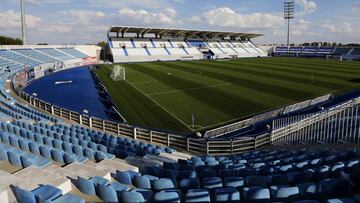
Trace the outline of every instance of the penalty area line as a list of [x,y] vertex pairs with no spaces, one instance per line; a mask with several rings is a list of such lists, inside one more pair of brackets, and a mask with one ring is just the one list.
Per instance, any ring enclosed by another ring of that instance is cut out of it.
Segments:
[[190,130],[192,131],[193,129],[189,127],[186,123],[173,114],[167,109],[158,102],[149,96],[144,93],[134,85],[129,82],[125,80],[125,81],[138,91],[142,94],[146,96],[149,99],[156,104],[170,115],[180,122],[181,123]]

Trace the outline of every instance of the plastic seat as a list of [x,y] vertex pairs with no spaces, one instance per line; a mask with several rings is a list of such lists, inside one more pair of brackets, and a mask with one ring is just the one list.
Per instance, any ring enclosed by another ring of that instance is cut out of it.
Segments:
[[45,146],[44,147],[43,145],[39,147],[41,156],[43,156],[43,157],[51,159],[52,158],[51,153],[51,149],[49,147]]
[[95,186],[97,196],[105,202],[118,202],[118,199],[116,191],[109,185],[97,184]]
[[176,186],[172,180],[165,178],[160,178],[160,179],[155,181],[154,184],[154,190],[158,190],[159,192],[159,190],[174,189]]
[[243,189],[244,197],[244,202],[251,203],[266,203],[270,202],[270,194],[269,189],[265,188],[255,187],[246,187]]
[[217,177],[210,177],[208,178],[204,178],[202,181],[202,187],[207,189],[211,189],[215,188],[222,187],[222,182],[221,178]]
[[9,151],[7,153],[8,155],[8,159],[10,163],[11,164],[18,167],[22,167],[21,158],[20,160],[20,155],[16,153]]
[[69,164],[75,162],[76,160],[76,159],[73,155],[68,153],[64,153],[63,156],[63,160],[65,164]]
[[34,153],[32,154],[40,155],[40,151],[39,146],[36,142],[30,142],[29,144],[29,148],[30,152]]
[[136,188],[151,189],[151,187],[150,180],[148,178],[141,176],[134,176],[133,179],[133,184]]
[[298,200],[300,196],[299,193],[299,189],[298,187],[282,186],[271,186],[270,189],[272,200],[276,202],[287,202],[294,201]]
[[84,200],[78,196],[73,194],[68,193],[66,194],[61,196],[57,198],[50,202],[53,203],[85,203],[85,200]]
[[95,185],[109,185],[110,183],[110,181],[109,180],[99,176],[93,176],[95,177],[91,177],[89,180]]
[[299,189],[299,194],[301,199],[317,199],[317,185],[314,183],[304,183],[296,185]]
[[243,188],[244,186],[245,188],[245,181],[243,177],[225,177],[224,180],[224,187],[233,187],[239,190]]
[[64,157],[63,159],[64,154],[63,151],[58,150],[56,149],[52,149],[51,152],[51,156],[53,160],[56,160],[54,161],[61,163],[59,164],[63,164],[65,163],[64,161]]
[[49,185],[41,185],[41,186],[31,191],[33,193],[37,196],[41,198],[41,199],[48,200],[53,200],[61,196],[62,192],[61,190],[53,186]]
[[286,175],[275,175],[271,176],[268,176],[269,181],[271,185],[288,185],[289,183],[288,176]]
[[239,191],[234,188],[216,188],[214,191],[214,197],[215,201],[213,202],[220,203],[240,203],[241,200]]
[[132,184],[131,178],[129,174],[126,172],[118,171],[117,169],[116,174],[116,180],[121,183],[124,184],[128,185]]
[[148,189],[135,188],[131,191],[135,192],[140,193],[143,197],[145,200],[145,202],[151,202],[153,198],[153,191]]
[[267,187],[268,183],[267,182],[267,177],[263,176],[249,176],[245,178],[245,180],[247,187]]
[[180,180],[179,185],[179,187],[181,190],[196,189],[200,187],[200,183],[199,179],[195,178],[191,178],[189,179],[184,179]]
[[120,202],[125,203],[142,203],[146,202],[146,201],[142,194],[134,191],[122,191],[120,195]]
[[197,178],[197,174],[195,170],[183,170],[179,172],[178,178],[180,179],[184,179]]
[[78,189],[82,192],[88,195],[94,195],[96,194],[95,189],[94,183],[87,179],[80,177],[79,176],[76,182]]
[[355,203],[357,202],[350,198],[336,198],[334,199],[329,199],[325,202],[328,203]]
[[163,190],[154,194],[154,202],[159,203],[180,203],[181,197],[177,191],[173,190]]
[[339,196],[343,196],[347,194],[349,190],[349,186],[350,186],[347,180],[337,179],[327,179],[320,181],[318,184],[318,193],[321,198],[335,197]]
[[188,190],[185,196],[185,202],[188,203],[210,203],[210,195],[208,190],[206,189],[190,189],[192,190]]
[[19,148],[22,150],[27,151],[31,150],[29,148],[29,142],[27,140],[23,139],[19,139]]
[[89,148],[84,148],[83,151],[84,156],[90,159],[91,160],[95,160],[94,151]]
[[5,161],[9,160],[8,159],[8,157],[7,150],[6,150],[1,147],[0,148],[0,160]]

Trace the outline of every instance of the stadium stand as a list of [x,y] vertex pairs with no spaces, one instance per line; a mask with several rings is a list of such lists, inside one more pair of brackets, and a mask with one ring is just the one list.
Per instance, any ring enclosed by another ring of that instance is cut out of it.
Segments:
[[335,49],[333,53],[333,55],[339,55],[348,54],[351,50],[351,48],[342,47],[339,47],[335,48]]
[[[327,95],[295,104],[254,116],[245,122],[230,126],[225,129],[217,129],[216,134],[229,132],[270,119],[274,128],[265,135],[236,139],[198,139],[179,137],[169,134],[149,130],[96,119],[60,109],[23,93],[20,88],[27,82],[45,75],[41,71],[72,68],[97,62],[90,60],[96,56],[86,54],[76,48],[17,48],[0,49],[0,201],[25,203],[54,202],[60,203],[107,202],[133,203],[138,202],[196,202],[200,203],[229,202],[360,202],[360,152],[357,144],[360,137],[358,114],[360,99],[348,100],[327,106],[305,114],[296,112],[320,105],[332,100],[332,95]],[[202,53],[189,40],[171,39],[148,39],[108,37],[114,60],[133,60],[125,57],[135,57],[145,61],[166,58],[177,59],[192,56],[203,57]],[[242,57],[262,56],[263,51],[252,43],[249,39],[258,35],[235,33],[248,40],[199,40],[195,43],[203,43],[213,54],[218,53],[221,57],[226,58],[233,54]],[[279,47],[279,53],[297,52],[300,48]],[[302,52],[317,53],[321,48],[302,47]],[[177,152],[172,146],[184,149],[195,154]],[[53,67],[61,59],[67,67]],[[158,29],[157,31],[172,33],[180,31]],[[26,81],[21,81],[24,77],[28,77]],[[32,109],[28,104],[37,108]]]
[[75,57],[70,55],[58,50],[59,49],[47,48],[44,48],[40,49],[36,49],[36,50],[48,55],[52,57],[56,58],[60,60],[67,60],[77,58]]
[[[261,36],[260,34],[234,33],[187,30],[144,28],[129,27],[111,27],[108,33],[108,39],[114,63],[120,63],[142,61],[158,61],[181,60],[196,60],[205,58],[216,59],[248,57],[268,56],[265,52],[250,41],[250,38]],[[225,37],[232,37],[231,41],[222,39]],[[138,37],[130,37],[129,35],[135,35]],[[223,36],[218,38],[215,34]],[[197,35],[201,32],[202,36]],[[210,39],[205,39],[205,37]]]

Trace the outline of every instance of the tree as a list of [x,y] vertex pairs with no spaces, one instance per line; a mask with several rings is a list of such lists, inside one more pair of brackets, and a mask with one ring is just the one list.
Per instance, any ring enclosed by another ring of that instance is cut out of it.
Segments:
[[106,47],[107,45],[107,43],[103,41],[101,43],[100,41],[97,45],[101,47]]
[[23,43],[21,39],[17,38],[12,38],[4,36],[0,36],[0,44],[3,45],[23,45]]

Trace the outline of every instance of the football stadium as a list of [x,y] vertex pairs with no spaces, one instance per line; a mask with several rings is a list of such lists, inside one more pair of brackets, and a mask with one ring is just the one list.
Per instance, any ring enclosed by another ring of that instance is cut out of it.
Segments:
[[[259,29],[222,28],[221,22],[203,29],[185,21],[179,22],[184,28],[151,24],[146,21],[160,21],[165,14],[120,9],[116,15],[129,12],[132,19],[144,21],[130,26],[110,23],[101,34],[106,41],[98,44],[71,43],[56,45],[29,43],[28,38],[37,18],[25,13],[25,5],[40,6],[38,2],[20,0],[20,12],[15,15],[21,37],[0,37],[0,203],[82,203],[89,202],[152,203],[176,202],[197,203],[263,203],[268,202],[325,203],[360,203],[360,53],[359,34],[353,43],[291,43],[290,35],[300,36],[291,25],[295,18],[308,15],[318,8],[315,0],[277,1],[283,23],[287,25],[286,43],[261,44],[257,43],[268,36]],[[85,14],[88,23],[106,15],[97,11],[94,18],[84,10],[60,12],[84,20],[79,14]],[[351,33],[347,23],[341,28],[321,26],[338,34]],[[221,20],[232,21],[232,17],[245,18],[255,24],[260,23],[230,11],[232,16]],[[63,31],[81,40],[87,36],[71,31]],[[15,11],[10,10],[4,19],[0,9],[0,20],[9,18]],[[67,36],[61,34],[63,27],[57,29],[56,39]],[[76,7],[76,2],[65,1],[61,3]],[[174,1],[184,7],[188,1]],[[78,24],[92,30],[98,30],[86,24]],[[297,13],[296,6],[302,6],[305,10]],[[354,8],[354,20],[360,17]],[[167,10],[169,16],[175,16],[174,11]],[[204,15],[190,22],[203,20]],[[306,20],[295,21],[309,25]],[[270,30],[268,25],[260,25]],[[13,24],[5,24],[5,29]],[[258,12],[253,17],[263,14]]]

